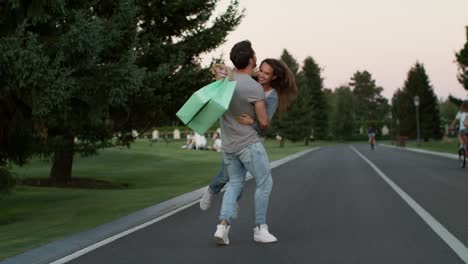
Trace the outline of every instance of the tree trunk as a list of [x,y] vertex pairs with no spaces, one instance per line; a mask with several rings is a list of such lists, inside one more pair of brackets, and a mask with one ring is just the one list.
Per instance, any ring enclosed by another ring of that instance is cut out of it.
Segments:
[[284,148],[284,147],[285,143],[284,145],[285,140],[283,136],[280,140],[280,148]]
[[307,136],[305,139],[305,145],[308,146],[309,144],[309,140],[310,136]]
[[74,151],[74,137],[70,137],[66,139],[66,143],[62,149],[56,151],[54,155],[53,163],[50,174],[50,180],[54,182],[65,183],[71,180],[72,174],[72,170]]

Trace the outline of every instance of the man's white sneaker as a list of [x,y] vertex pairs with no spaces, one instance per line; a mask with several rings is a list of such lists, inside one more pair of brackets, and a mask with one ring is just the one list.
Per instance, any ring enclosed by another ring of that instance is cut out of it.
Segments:
[[214,195],[214,194],[211,193],[209,187],[208,187],[205,192],[201,200],[200,201],[200,206],[201,210],[208,210],[211,206]]
[[254,231],[254,240],[255,242],[264,243],[271,243],[276,242],[279,240],[277,238],[270,233],[269,234],[268,227],[266,224],[261,224],[263,225],[258,226],[253,229]]
[[239,206],[237,202],[236,201],[235,207],[234,205],[232,217],[233,219],[237,219],[239,215]]
[[217,229],[214,235],[214,239],[217,244],[220,245],[229,245],[229,239],[228,235],[230,228],[230,226],[228,226],[220,224],[221,225],[217,225]]

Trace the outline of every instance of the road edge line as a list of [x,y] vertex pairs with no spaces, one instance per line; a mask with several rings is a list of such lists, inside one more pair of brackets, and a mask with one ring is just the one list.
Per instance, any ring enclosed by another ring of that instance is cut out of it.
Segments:
[[381,146],[392,149],[398,149],[410,152],[412,152],[430,155],[452,159],[458,160],[458,155],[449,153],[432,151],[421,149],[406,147],[400,147],[384,144],[379,144],[379,146]]
[[[113,221],[70,236],[61,240],[54,241],[39,247],[1,261],[0,264],[21,264],[25,263],[34,264],[60,264],[68,262],[96,249],[148,226],[164,219],[199,203],[208,185],[193,191],[170,199],[149,207],[145,208]],[[270,162],[270,168],[274,169],[286,163],[321,149],[321,147],[314,147],[288,156],[276,161]],[[246,180],[253,179],[249,174]]]
[[421,206],[404,191],[381,171],[380,169],[362,154],[358,150],[352,146],[349,147],[368,164],[404,201],[412,208],[433,231],[456,253],[465,263],[468,263],[468,250],[466,246],[452,234],[441,224]]

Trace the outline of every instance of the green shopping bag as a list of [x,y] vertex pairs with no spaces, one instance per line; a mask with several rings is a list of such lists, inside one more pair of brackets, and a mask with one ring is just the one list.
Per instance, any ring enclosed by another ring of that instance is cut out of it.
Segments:
[[218,91],[208,103],[205,107],[200,110],[196,115],[188,124],[190,128],[199,134],[203,134],[225,113],[229,107],[233,94],[236,85],[236,81],[229,81],[229,78],[226,78],[221,86]]
[[219,88],[223,85],[223,80],[218,80],[203,87],[195,92],[187,101],[176,114],[186,126],[196,115],[208,102],[215,95],[219,92]]

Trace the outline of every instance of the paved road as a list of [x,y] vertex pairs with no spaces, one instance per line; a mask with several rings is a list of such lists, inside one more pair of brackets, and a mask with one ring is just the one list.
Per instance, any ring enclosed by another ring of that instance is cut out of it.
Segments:
[[[230,237],[231,245],[224,247],[216,246],[212,238],[216,226],[221,200],[219,196],[209,211],[203,212],[195,205],[172,216],[93,251],[69,262],[78,264],[109,263],[117,264],[122,263],[244,263],[366,263],[373,264],[396,263],[403,264],[428,263],[447,264],[465,263],[445,241],[378,175],[374,169],[347,145],[325,148],[283,165],[273,170],[274,186],[270,202],[269,223],[271,232],[279,238],[279,243],[263,245],[252,242],[254,181],[247,184],[240,206],[240,218],[232,224]],[[372,153],[365,144],[354,147],[372,162],[390,179],[410,196],[463,244],[468,245],[468,170],[459,169],[455,160],[381,147]]]

